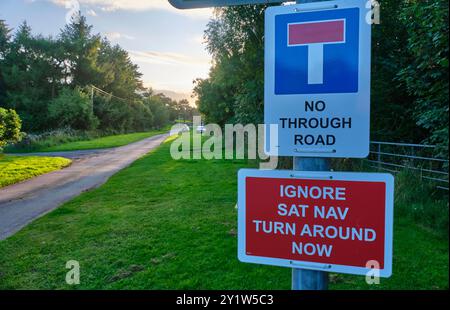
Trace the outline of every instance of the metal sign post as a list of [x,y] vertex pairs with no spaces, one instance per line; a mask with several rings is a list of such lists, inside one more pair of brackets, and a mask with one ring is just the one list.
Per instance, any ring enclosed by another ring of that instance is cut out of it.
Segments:
[[[329,280],[328,273],[323,271],[309,270],[297,268],[292,268],[292,282],[291,286],[292,290],[327,290]],[[293,157],[293,170],[298,171],[330,171],[330,159],[326,158],[315,158]],[[299,4],[311,2],[318,2],[324,0],[297,0],[296,2]]]
[[[328,272],[302,269],[298,268],[292,268],[292,290],[328,290]],[[298,171],[330,171],[330,159],[326,158],[315,158],[293,157],[293,170]]]

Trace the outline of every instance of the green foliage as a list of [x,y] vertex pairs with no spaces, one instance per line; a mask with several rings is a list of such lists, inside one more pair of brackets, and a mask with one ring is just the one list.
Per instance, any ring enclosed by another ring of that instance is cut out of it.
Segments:
[[405,50],[409,60],[407,65],[398,72],[398,80],[404,84],[408,92],[414,99],[413,115],[419,126],[427,130],[428,134],[427,142],[439,145],[438,151],[441,156],[448,157],[448,147],[449,135],[448,131],[449,121],[448,113],[449,105],[449,62],[448,58],[449,48],[449,22],[448,18],[449,4],[447,0],[423,0],[419,1],[407,1],[400,16],[401,21],[405,24],[408,35]]
[[205,115],[207,121],[218,123],[222,125],[228,122],[251,123],[262,123],[263,108],[264,44],[263,38],[264,32],[264,14],[265,6],[240,6],[215,10],[215,18],[209,22],[205,35],[208,50],[213,56],[215,64],[211,70],[209,78],[204,80],[197,80],[196,86],[194,90],[198,98],[198,110]]
[[141,79],[142,75],[138,70],[138,66],[132,63],[127,52],[118,45],[112,46],[108,40],[104,39],[100,42],[100,48],[97,60],[97,63],[100,68],[100,79],[91,83],[119,97],[134,99],[139,98],[135,91],[144,90]]
[[[9,44],[8,44],[11,38],[11,29],[8,28],[5,21],[0,19],[0,60],[3,59],[8,52],[9,48]],[[6,95],[6,89],[4,79],[1,73],[1,66],[0,69],[0,105],[1,107],[4,103]]]
[[[448,157],[448,1],[444,0],[433,1],[405,0],[380,0],[381,14],[381,24],[372,26],[372,84],[371,127],[372,139],[405,142],[424,142],[437,143],[440,147],[439,156]],[[263,114],[263,96],[264,10],[266,6],[251,6],[217,8],[214,18],[209,22],[205,35],[208,49],[214,60],[213,66],[207,79],[197,80],[195,90],[198,99],[197,104],[199,111],[204,114],[207,120],[221,124],[230,123],[261,123]]]
[[0,107],[0,150],[8,143],[14,143],[20,141],[21,137],[21,121],[18,115],[14,110],[10,109],[5,109]]
[[[192,115],[193,110],[186,107],[186,102],[179,103],[162,95],[155,96],[150,89],[145,91],[141,79],[142,75],[138,70],[138,66],[132,63],[127,52],[118,45],[112,45],[107,39],[92,33],[92,26],[88,25],[85,16],[77,15],[61,31],[56,38],[33,35],[30,27],[25,21],[12,36],[5,22],[0,19],[0,106],[15,109],[22,118],[25,131],[34,133],[52,130],[69,126],[75,129],[87,130],[98,129],[107,132],[124,132],[150,130],[153,126],[160,128],[181,115]],[[91,84],[102,90],[91,94]],[[94,108],[91,104],[92,100],[91,95],[94,96]]]
[[163,126],[167,124],[170,118],[170,112],[167,108],[171,100],[163,95],[159,94],[157,95],[153,95],[148,97],[144,99],[144,104],[153,112],[154,116],[154,127],[158,129],[162,128]]
[[403,4],[406,0],[380,0],[380,24],[372,25],[372,71],[371,78],[372,82],[371,87],[371,136],[372,140],[387,141],[410,142],[421,142],[425,137],[425,132],[416,126],[412,112],[413,108],[412,99],[408,94],[405,88],[395,81],[398,72],[408,62],[405,47],[407,36],[406,26],[400,22],[398,17],[401,12]]
[[72,22],[65,25],[60,34],[58,44],[65,52],[65,67],[66,77],[71,79],[70,84],[80,86],[86,86],[91,84],[98,85],[101,81],[102,68],[97,61],[99,57],[102,44],[100,35],[92,35],[92,26],[88,25],[85,17],[79,14],[75,14],[72,18]]
[[58,128],[67,127],[80,130],[90,130],[97,127],[98,121],[93,112],[93,108],[91,100],[87,94],[83,92],[78,88],[74,89],[65,88],[60,92],[59,96],[51,101],[48,106],[48,111],[51,122],[52,120]]
[[147,138],[160,134],[166,133],[167,132],[166,128],[161,130],[155,130],[143,132],[138,132],[126,134],[112,135],[105,136],[69,142],[62,144],[56,144],[38,149],[37,151],[42,152],[60,152],[82,150],[102,149],[118,147],[126,145]]
[[205,117],[205,122],[210,123],[216,123],[222,125],[222,126],[230,121],[234,115],[233,104],[233,92],[231,89],[227,90],[225,85],[223,85],[215,79],[215,71],[217,71],[217,67],[211,68],[210,76],[208,79],[200,80],[202,79],[197,80],[194,90],[198,98],[197,105],[200,113],[202,113]]
[[132,143],[159,134],[166,133],[169,128],[164,128],[160,130],[154,130],[142,132],[137,132],[125,134],[115,134],[111,132],[107,135],[105,131],[76,131],[69,128],[65,128],[37,135],[28,135],[20,144],[10,145],[5,148],[5,151],[12,154],[17,153],[44,152],[60,152],[82,150],[100,149],[117,147]]
[[63,144],[76,141],[85,140],[90,140],[99,137],[101,134],[101,132],[95,131],[81,131],[75,130],[71,128],[65,127],[67,128],[61,128],[54,130],[43,132],[39,134],[24,134],[22,140],[18,143],[8,145],[4,148],[6,153],[21,153],[32,152],[57,145]]
[[52,47],[54,42],[52,38],[46,39],[39,36],[33,38],[31,34],[31,28],[24,22],[18,29],[9,45],[7,51],[0,60],[0,71],[6,92],[1,104],[7,108],[14,108],[23,120],[24,130],[36,130],[48,124],[47,109],[47,103],[55,93],[56,89],[55,83],[60,80],[61,75],[56,76],[58,59],[51,57],[54,51]]
[[187,99],[183,99],[178,102],[178,105],[176,109],[177,114],[179,114],[175,116],[184,122],[192,122],[194,114],[195,114],[195,110],[194,108],[190,106],[189,102]]
[[[150,108],[141,101],[135,101],[129,106],[132,111],[132,115],[133,115],[131,127],[133,130],[142,131],[147,130],[154,127],[154,116]],[[168,120],[164,120],[164,125],[168,124]]]

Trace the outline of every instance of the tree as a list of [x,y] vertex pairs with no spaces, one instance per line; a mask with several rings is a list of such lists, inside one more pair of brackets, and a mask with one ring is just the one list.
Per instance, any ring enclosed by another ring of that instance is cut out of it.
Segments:
[[92,84],[97,85],[101,85],[99,78],[101,75],[101,70],[98,65],[97,60],[99,56],[99,52],[101,45],[101,37],[98,35],[92,35],[92,26],[87,24],[86,18],[79,13],[73,16],[71,22],[64,27],[60,33],[58,45],[59,44],[64,47],[65,56],[66,62],[65,60],[66,67],[64,71],[66,74],[65,80],[71,85],[83,87]]
[[141,91],[144,90],[141,79],[142,75],[138,70],[138,66],[132,63],[127,52],[118,45],[113,46],[105,39],[101,41],[101,46],[97,61],[100,70],[98,86],[99,87],[117,96],[125,98],[138,98],[137,91]]
[[187,119],[189,119],[190,106],[188,100],[184,99],[183,99],[178,102],[177,107],[179,117],[181,117],[184,123]]
[[6,98],[6,87],[3,76],[2,71],[2,64],[7,54],[9,49],[9,45],[11,38],[11,29],[9,28],[4,20],[0,20],[0,106],[4,105]]
[[8,143],[12,143],[19,142],[21,138],[21,121],[17,113],[13,109],[8,109],[0,108],[0,150]]
[[[380,0],[381,8],[381,24],[372,26],[372,87],[371,110],[371,138],[378,140],[419,143],[423,142],[438,143],[442,156],[448,157],[448,2],[444,0]],[[215,9],[215,16],[208,24],[205,35],[208,50],[213,58],[213,65],[207,79],[200,79],[196,81],[194,92],[198,98],[196,103],[200,112],[204,115],[207,121],[221,124],[230,123],[261,123],[263,114],[264,10],[266,6],[253,6],[255,5]]]
[[251,123],[261,123],[263,114],[264,64],[264,11],[266,6],[252,6],[230,7],[216,10],[214,19],[209,22],[205,35],[208,51],[213,55],[214,65],[210,72],[208,79],[196,81],[194,92],[198,98],[197,105],[200,112],[205,115],[207,121],[212,121],[222,125],[228,122]]
[[43,51],[46,49],[45,39],[41,37],[33,37],[31,33],[31,28],[24,22],[18,29],[9,45],[9,50],[1,61],[0,65],[2,76],[6,89],[6,97],[2,106],[15,109],[19,114],[25,126],[25,130],[37,130],[46,126],[48,120],[46,115],[47,109],[46,105],[48,100],[51,96],[51,89],[47,73],[52,71],[49,67],[49,59]]
[[5,21],[0,19],[0,59],[3,59],[6,52],[7,51],[9,42],[11,38],[11,30],[7,25]]
[[[85,17],[78,15],[73,18],[71,23],[65,26],[56,39],[39,35],[32,35],[31,29],[25,21],[11,37],[4,21],[0,23],[0,106],[16,109],[23,121],[25,130],[35,132],[51,129],[60,126],[71,126],[77,128],[95,128],[95,118],[79,109],[86,106],[80,98],[80,89],[84,89],[92,84],[107,91],[115,99],[95,100],[96,105],[94,111],[100,122],[100,129],[119,131],[141,130],[150,128],[153,122],[152,112],[142,102],[138,102],[141,98],[139,94],[143,89],[141,77],[138,67],[132,63],[127,52],[117,45],[112,46],[108,40],[92,33],[92,26],[88,25]],[[69,108],[68,114],[75,119],[70,119],[62,114],[64,108]],[[80,114],[88,117],[84,122],[78,118]],[[174,107],[174,103],[167,98],[167,104]],[[51,110],[53,115],[46,113]],[[117,100],[117,97],[125,99]]]
[[380,5],[381,10],[380,12],[381,22],[372,26],[372,73],[371,77],[372,81],[371,98],[371,138],[374,140],[404,142],[419,142],[425,137],[425,133],[421,129],[417,127],[413,118],[412,113],[413,105],[410,103],[414,100],[401,85],[396,80],[397,73],[410,61],[405,48],[407,37],[407,25],[400,23],[398,18],[401,13],[405,0],[381,0]]
[[155,128],[160,129],[164,126],[169,122],[170,114],[169,108],[167,103],[170,99],[161,94],[156,94],[158,95],[153,95],[149,97],[144,98],[144,104],[149,108],[153,115],[153,124]]
[[398,73],[398,79],[413,99],[412,114],[418,125],[429,133],[426,142],[438,145],[438,152],[443,158],[448,158],[449,124],[449,74],[448,70],[449,66],[448,54],[449,50],[449,22],[448,18],[449,4],[447,0],[423,0],[421,1],[411,1],[406,3],[400,16],[401,22],[407,26],[408,39],[405,50],[408,56],[408,62]]
[[145,105],[142,101],[138,100],[136,100],[131,104],[131,108],[133,111],[132,116],[133,114],[133,122],[131,128],[132,130],[143,131],[148,130],[153,127],[154,123],[154,117],[152,112],[149,107]]
[[96,128],[98,124],[98,119],[94,116],[92,103],[88,95],[78,88],[74,89],[65,88],[61,91],[59,96],[51,101],[48,107],[48,113],[51,120],[59,127],[69,127],[73,129],[86,130],[90,130]]
[[217,67],[213,67],[210,73],[210,77],[207,79],[197,79],[195,84],[194,91],[197,97],[197,106],[200,113],[203,114],[207,123],[216,123],[223,126],[228,122],[233,119],[235,113],[233,108],[234,104],[234,92],[232,87],[228,87],[215,79],[215,73],[218,69]]

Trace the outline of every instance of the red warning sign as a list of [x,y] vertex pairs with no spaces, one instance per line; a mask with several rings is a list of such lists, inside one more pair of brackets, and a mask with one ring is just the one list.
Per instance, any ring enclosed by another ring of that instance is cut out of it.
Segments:
[[299,176],[292,171],[274,171],[242,170],[239,175],[239,234],[240,258],[246,261],[293,267],[298,264],[314,269],[348,273],[365,274],[375,261],[381,276],[389,276],[391,272],[392,248],[392,218],[393,178],[390,174],[301,172]]

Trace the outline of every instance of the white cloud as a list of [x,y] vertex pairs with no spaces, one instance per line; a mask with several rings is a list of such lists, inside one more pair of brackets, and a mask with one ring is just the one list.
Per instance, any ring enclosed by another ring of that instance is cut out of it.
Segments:
[[202,66],[210,66],[210,59],[207,57],[195,57],[177,53],[169,52],[147,51],[144,52],[140,51],[129,51],[130,57],[133,61],[146,63],[153,64],[175,65]]
[[120,39],[134,40],[135,38],[135,37],[128,35],[117,32],[109,32],[105,34],[107,38],[111,41],[116,41]]
[[164,10],[194,18],[209,19],[212,15],[212,9],[206,8],[208,9],[179,10],[171,6],[167,0],[46,0],[60,6],[66,6],[66,4],[71,2],[76,1],[81,5],[91,8],[93,8],[107,12],[122,10],[133,11]]
[[98,16],[96,12],[92,9],[88,9],[86,13],[88,16],[92,16],[94,17]]
[[191,93],[194,79],[207,77],[211,65],[209,56],[193,56],[171,52],[147,51],[128,51],[131,59],[134,63],[138,64],[141,70],[145,75],[144,81],[146,85],[150,85],[153,89],[163,89],[186,93]]
[[203,35],[196,35],[198,36],[194,36],[192,39],[194,43],[199,44],[203,44],[205,43],[205,39]]

